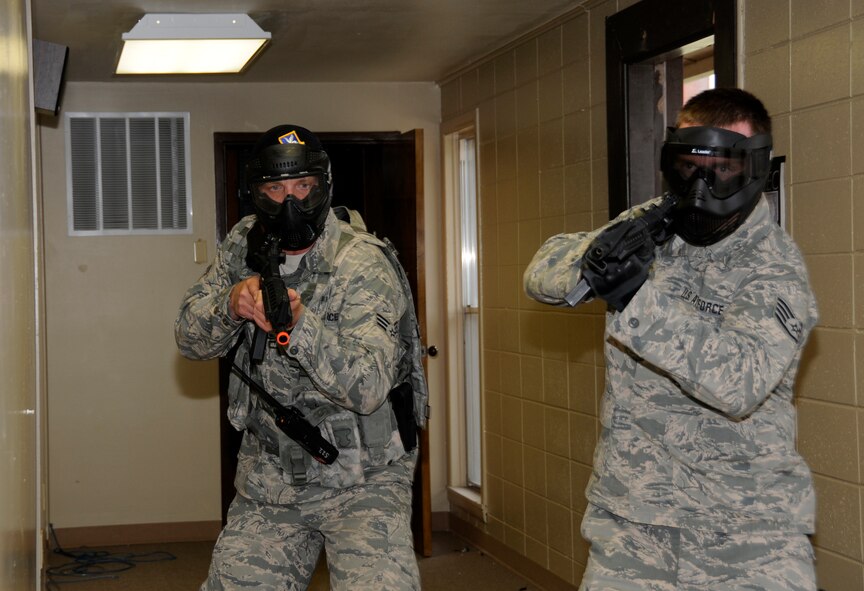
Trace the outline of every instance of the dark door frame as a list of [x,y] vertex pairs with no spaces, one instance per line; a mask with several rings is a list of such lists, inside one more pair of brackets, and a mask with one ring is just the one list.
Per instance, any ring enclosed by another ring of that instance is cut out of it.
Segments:
[[629,191],[630,181],[628,129],[628,96],[631,66],[660,55],[665,54],[709,36],[714,35],[714,68],[717,87],[733,87],[736,83],[736,0],[643,0],[606,18],[606,74],[609,217],[613,218],[631,205]]

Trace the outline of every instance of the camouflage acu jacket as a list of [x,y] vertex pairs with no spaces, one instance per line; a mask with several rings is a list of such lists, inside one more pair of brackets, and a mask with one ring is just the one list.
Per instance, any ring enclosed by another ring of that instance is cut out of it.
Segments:
[[[793,404],[793,387],[803,345],[817,320],[817,309],[801,254],[789,236],[774,223],[763,199],[743,226],[732,235],[710,247],[693,247],[677,237],[660,247],[648,280],[621,313],[607,313],[605,354],[606,383],[601,412],[602,433],[594,454],[594,468],[587,492],[589,501],[631,521],[725,532],[758,531],[814,531],[814,494],[810,471],[795,449],[796,413]],[[539,250],[524,275],[527,294],[542,302],[560,305],[579,279],[579,259],[596,232],[553,236]]]
[[216,254],[214,262],[184,297],[175,326],[175,340],[184,357],[206,359],[223,356],[242,338],[234,361],[284,405],[296,405],[341,452],[332,467],[316,463],[282,434],[245,385],[233,374],[229,386],[229,420],[238,429],[246,429],[238,460],[237,491],[249,498],[283,504],[322,487],[342,487],[360,483],[392,464],[397,468],[394,477],[411,481],[410,455],[405,453],[387,396],[392,386],[398,362],[403,353],[397,331],[407,300],[389,262],[370,236],[359,237],[349,225],[336,219],[331,211],[324,231],[293,274],[282,276],[286,285],[300,292],[305,309],[294,329],[284,355],[269,347],[263,361],[250,367],[249,349],[255,324],[230,318],[229,296],[232,285],[253,274],[246,266],[246,234],[255,222],[254,216],[245,217],[231,230]]

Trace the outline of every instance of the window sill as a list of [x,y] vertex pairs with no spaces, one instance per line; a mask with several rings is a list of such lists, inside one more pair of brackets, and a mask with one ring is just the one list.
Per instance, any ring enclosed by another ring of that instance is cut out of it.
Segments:
[[451,505],[459,508],[471,514],[472,516],[486,522],[485,513],[483,509],[480,491],[477,489],[466,487],[448,487],[448,499]]

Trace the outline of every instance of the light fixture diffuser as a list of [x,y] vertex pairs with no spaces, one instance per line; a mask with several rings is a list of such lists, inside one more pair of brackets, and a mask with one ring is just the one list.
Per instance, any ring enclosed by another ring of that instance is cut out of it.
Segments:
[[205,74],[241,72],[248,63],[271,38],[271,33],[263,31],[247,14],[145,14],[129,32],[122,35],[124,45],[116,70],[116,74]]

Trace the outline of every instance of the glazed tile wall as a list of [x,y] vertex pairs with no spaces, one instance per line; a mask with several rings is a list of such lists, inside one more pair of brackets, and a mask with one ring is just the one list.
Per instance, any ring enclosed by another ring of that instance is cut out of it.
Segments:
[[556,310],[529,300],[522,290],[522,273],[544,239],[558,232],[585,230],[607,217],[604,65],[602,29],[605,17],[631,3],[589,2],[565,20],[523,40],[442,86],[443,120],[479,109],[481,264],[483,340],[487,523],[472,521],[479,528],[571,584],[579,584],[588,550],[578,531],[586,503],[584,495],[597,436],[597,408],[603,385],[602,353],[603,309],[594,305],[576,310]]
[[798,383],[799,448],[813,470],[817,491],[817,533],[814,538],[820,587],[828,591],[864,591],[862,524],[864,436],[864,356],[862,334],[864,327],[864,150],[864,3],[860,0],[771,0],[744,3],[744,86],[763,98],[776,121],[784,122],[778,152],[788,155],[787,200],[791,232],[805,255],[820,308],[820,323],[808,344]]

